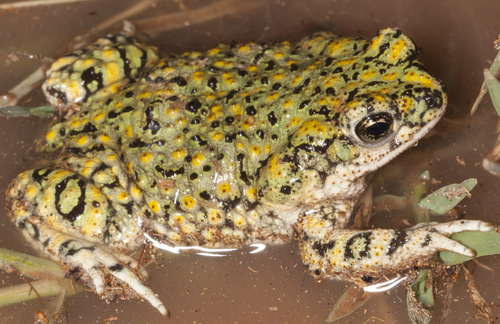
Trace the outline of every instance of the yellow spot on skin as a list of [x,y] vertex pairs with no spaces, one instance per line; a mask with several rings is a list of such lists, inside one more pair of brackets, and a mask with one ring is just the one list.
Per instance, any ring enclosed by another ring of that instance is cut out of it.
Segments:
[[127,168],[130,173],[133,173],[133,162],[129,162]]
[[213,56],[220,52],[220,49],[218,48],[214,48],[210,50],[209,49],[208,54],[209,56]]
[[428,75],[424,73],[421,73],[413,71],[409,72],[404,75],[403,80],[406,80],[412,82],[416,82],[422,84],[423,86],[432,88],[434,85],[432,78]]
[[240,104],[236,103],[235,103],[231,105],[231,109],[234,113],[236,115],[241,115],[243,114]]
[[252,202],[256,201],[257,197],[257,192],[255,188],[253,187],[251,187],[247,190],[246,195],[247,199],[251,202]]
[[113,154],[111,154],[107,156],[107,160],[109,161],[113,161],[117,159],[117,155]]
[[390,55],[391,59],[391,60],[395,61],[395,60],[400,58],[401,52],[407,47],[407,43],[403,40],[397,40],[392,47]]
[[179,113],[179,109],[177,107],[173,106],[172,106],[168,108],[166,114],[167,112],[167,116],[173,118],[177,117]]
[[269,95],[266,99],[268,102],[272,102],[276,100],[277,99],[279,95],[278,93],[276,93]]
[[186,154],[186,151],[183,149],[177,149],[172,153],[172,157],[177,160],[180,160],[184,158]]
[[373,70],[369,70],[365,72],[364,72],[361,77],[364,80],[368,80],[372,78],[377,75],[377,72]]
[[277,81],[280,80],[282,80],[284,77],[284,75],[280,73],[273,75],[273,79]]
[[158,202],[153,200],[149,202],[149,206],[151,209],[152,210],[156,213],[158,213],[160,210],[160,206]]
[[183,117],[178,119],[177,118],[176,123],[178,126],[182,126],[186,124],[186,119]]
[[273,55],[275,59],[282,59],[284,56],[285,55],[281,52],[277,52]]
[[238,216],[234,219],[234,224],[239,227],[240,227],[246,224],[245,218],[240,215]]
[[151,92],[147,91],[144,92],[140,94],[139,93],[138,99],[140,100],[144,98],[148,98],[151,97]]
[[26,194],[29,199],[31,199],[38,191],[38,189],[34,186],[29,186],[27,190],[26,189]]
[[251,72],[255,72],[259,69],[255,66],[249,66],[247,69],[247,71]]
[[132,196],[135,199],[133,200],[138,200],[142,199],[142,193],[141,191],[137,186],[133,185],[130,192],[131,192]]
[[141,162],[145,163],[149,162],[152,158],[152,154],[148,152],[146,152],[142,154],[140,160],[141,158]]
[[292,83],[292,87],[293,85],[294,87],[298,85],[302,80],[302,77],[301,76],[297,76],[293,79]]
[[162,71],[166,74],[170,74],[174,72],[176,70],[172,67],[167,67]]
[[264,150],[266,153],[270,153],[271,149],[271,146],[269,145],[265,145]]
[[105,113],[104,112],[100,112],[102,113],[99,113],[93,117],[93,119],[95,122],[99,122],[101,120],[105,117]]
[[197,72],[193,74],[193,79],[194,81],[199,83],[203,81],[204,77],[204,73],[200,71]]
[[183,197],[182,198],[181,200],[184,211],[185,210],[193,210],[196,206],[196,200],[191,196],[187,195]]
[[175,137],[174,136],[173,142],[178,145],[183,143],[185,138],[183,134],[180,134]]
[[257,146],[251,146],[250,149],[250,156],[253,157],[259,157],[261,153],[261,151],[259,147]]
[[119,194],[118,193],[117,200],[121,203],[128,203],[130,198],[130,197],[127,192],[123,192]]
[[88,141],[88,137],[86,136],[82,136],[77,139],[77,144],[80,145],[85,145]]
[[243,149],[245,146],[243,142],[239,141],[237,141],[236,144],[236,148],[241,149]]
[[383,79],[386,81],[390,81],[395,79],[398,74],[397,72],[392,72],[394,73],[388,73],[383,76]]
[[185,219],[184,216],[183,216],[179,214],[178,214],[174,216],[174,221],[176,221],[180,224],[184,223]]
[[225,63],[224,61],[217,61],[213,63],[214,66],[218,68],[220,68],[224,67]]
[[70,124],[70,128],[75,128],[79,126],[80,126],[81,122],[79,120],[75,120]]
[[48,132],[46,136],[47,140],[49,140],[49,141],[53,139],[54,138],[56,133],[54,132],[56,131],[52,130]]
[[129,125],[128,127],[127,125],[124,131],[124,134],[128,137],[132,137],[133,135],[133,130],[131,126]]
[[293,104],[292,100],[285,100],[282,105],[283,108],[290,108]]
[[238,52],[242,53],[246,52],[250,50],[250,47],[246,45],[241,46],[238,50]]
[[199,153],[195,154],[194,154],[192,158],[192,163],[194,166],[198,166],[202,164],[204,159],[204,158],[203,154]]
[[101,136],[100,134],[100,138],[99,136],[101,142],[106,143],[110,140],[110,137],[108,135],[102,134]]
[[221,195],[224,195],[229,193],[231,189],[231,185],[228,183],[222,183],[218,188],[218,193],[219,191]]
[[215,132],[212,136],[212,140],[214,141],[218,141],[222,139],[223,137],[223,133],[219,132]]

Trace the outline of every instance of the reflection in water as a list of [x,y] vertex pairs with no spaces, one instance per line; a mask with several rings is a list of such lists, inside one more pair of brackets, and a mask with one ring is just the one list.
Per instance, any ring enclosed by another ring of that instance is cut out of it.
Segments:
[[[206,248],[198,246],[171,246],[160,241],[156,240],[147,234],[145,232],[144,236],[151,242],[154,247],[177,254],[179,254],[181,250],[197,250],[202,251],[195,254],[199,255],[213,257],[223,257],[228,255],[218,253],[230,252],[238,250],[237,248]],[[249,253],[254,254],[262,251],[267,247],[263,244],[252,244],[249,246],[257,248]]]
[[394,287],[408,278],[405,276],[400,278],[397,277],[385,282],[372,285],[364,287],[363,290],[367,292],[381,292],[386,291]]

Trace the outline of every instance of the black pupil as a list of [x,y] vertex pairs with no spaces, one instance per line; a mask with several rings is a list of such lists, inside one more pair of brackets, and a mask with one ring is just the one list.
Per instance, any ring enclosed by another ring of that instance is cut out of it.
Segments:
[[388,114],[384,113],[374,115],[365,117],[355,128],[356,133],[361,140],[368,142],[374,142],[382,139],[386,137],[386,135],[390,134],[392,128],[393,120],[392,116]]

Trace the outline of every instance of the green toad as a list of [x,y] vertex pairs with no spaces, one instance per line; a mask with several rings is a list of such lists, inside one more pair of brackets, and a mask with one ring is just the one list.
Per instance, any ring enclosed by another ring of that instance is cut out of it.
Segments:
[[59,158],[48,166],[22,173],[12,183],[6,199],[15,223],[35,246],[60,262],[70,275],[102,296],[110,277],[147,300],[163,314],[167,312],[163,304],[139,277],[136,261],[124,254],[142,245],[146,235],[171,246],[236,246],[258,242],[268,244],[284,242],[296,236],[301,244],[303,262],[316,278],[342,278],[362,285],[382,276],[416,266],[425,266],[435,251],[448,250],[471,256],[476,253],[447,238],[452,233],[468,230],[492,230],[492,224],[472,221],[417,226],[405,231],[375,229],[367,230],[350,229],[348,224],[359,198],[367,186],[365,177],[413,145],[435,125],[444,112],[447,101],[443,83],[428,73],[418,60],[414,43],[399,30],[384,29],[372,40],[337,37],[329,33],[319,33],[303,39],[295,45],[285,42],[266,45],[256,43],[221,45],[206,52],[192,52],[161,59],[154,48],[140,44],[125,34],[110,35],[85,49],[65,56],[54,63],[48,72],[44,90],[50,102],[59,106],[81,106],[68,120],[60,120],[47,131],[42,151],[58,153]]

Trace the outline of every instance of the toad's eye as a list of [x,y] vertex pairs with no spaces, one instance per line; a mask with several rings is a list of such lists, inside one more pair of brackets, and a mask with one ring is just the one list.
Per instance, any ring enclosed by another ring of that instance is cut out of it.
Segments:
[[392,133],[394,120],[390,114],[386,113],[379,113],[368,116],[364,118],[356,125],[355,130],[356,135],[363,141],[369,143],[374,143],[382,140]]

